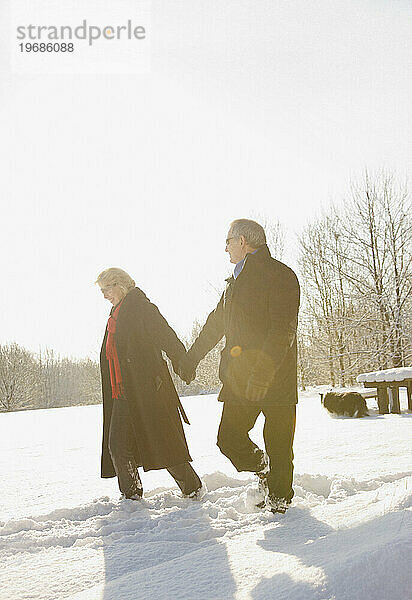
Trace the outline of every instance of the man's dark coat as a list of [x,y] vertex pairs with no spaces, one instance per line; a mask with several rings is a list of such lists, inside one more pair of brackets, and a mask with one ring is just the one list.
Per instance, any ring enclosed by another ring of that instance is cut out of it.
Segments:
[[228,278],[226,288],[216,308],[209,316],[202,330],[189,352],[189,359],[196,364],[225,336],[225,347],[222,352],[219,373],[223,386],[218,400],[244,403],[246,388],[249,378],[269,389],[262,404],[292,405],[297,403],[297,348],[296,333],[300,294],[299,284],[295,273],[287,266],[271,257],[268,247],[264,245],[254,254],[248,254],[243,269],[236,279],[232,277]]
[[[179,412],[183,410],[166,364],[160,351],[165,350],[175,369],[185,354],[185,348],[158,310],[139,288],[134,288],[125,297],[120,308],[116,325],[115,340],[124,387],[124,398],[115,401],[127,403],[139,453],[136,460],[145,470],[158,469],[181,464],[187,461],[191,461]],[[108,447],[109,428],[113,403],[106,351],[107,328],[100,353],[103,400],[103,435],[101,477],[114,477],[115,472]]]

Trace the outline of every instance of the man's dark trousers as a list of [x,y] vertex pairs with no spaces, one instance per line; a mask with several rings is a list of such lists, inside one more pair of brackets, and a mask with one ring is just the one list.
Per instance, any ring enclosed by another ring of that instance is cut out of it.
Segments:
[[263,453],[251,439],[248,434],[253,427],[259,414],[263,412],[265,419],[263,433],[266,449],[270,462],[270,471],[267,477],[269,493],[275,497],[291,500],[294,494],[292,486],[293,476],[293,444],[296,416],[296,405],[281,406],[277,405],[254,405],[225,401],[218,433],[217,445],[225,456],[230,460],[238,471],[247,471],[258,472],[262,467],[261,461]]

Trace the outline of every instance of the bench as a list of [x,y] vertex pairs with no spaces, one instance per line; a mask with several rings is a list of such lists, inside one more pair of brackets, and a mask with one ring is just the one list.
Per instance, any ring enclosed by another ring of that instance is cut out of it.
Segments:
[[400,414],[399,392],[399,388],[406,388],[408,401],[408,410],[412,412],[412,368],[402,367],[366,373],[363,373],[357,376],[357,382],[362,383],[365,388],[376,388],[377,394],[379,413],[384,414],[393,413]]

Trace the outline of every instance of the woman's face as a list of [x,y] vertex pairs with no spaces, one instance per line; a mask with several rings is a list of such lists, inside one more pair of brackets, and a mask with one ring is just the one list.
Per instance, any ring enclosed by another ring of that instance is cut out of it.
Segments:
[[120,288],[116,284],[112,285],[100,286],[101,291],[103,294],[105,299],[106,299],[114,306],[118,304],[123,298],[123,294]]

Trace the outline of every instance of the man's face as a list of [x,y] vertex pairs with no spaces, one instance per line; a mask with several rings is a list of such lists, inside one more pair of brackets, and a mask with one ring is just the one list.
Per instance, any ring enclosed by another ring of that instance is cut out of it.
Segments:
[[225,251],[229,253],[230,258],[230,262],[235,264],[242,260],[245,257],[246,253],[244,249],[245,244],[243,236],[237,237],[233,236],[233,234],[230,229],[227,235]]

